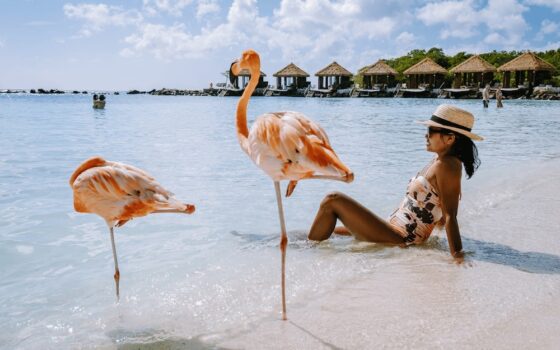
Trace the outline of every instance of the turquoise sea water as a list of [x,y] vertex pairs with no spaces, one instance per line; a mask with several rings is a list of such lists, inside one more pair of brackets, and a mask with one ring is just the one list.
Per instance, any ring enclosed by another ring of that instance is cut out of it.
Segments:
[[[91,109],[91,96],[52,96],[0,95],[0,348],[49,348],[110,347],[180,338],[202,347],[223,336],[230,337],[238,330],[249,329],[264,318],[277,318],[280,307],[279,279],[278,220],[273,184],[238,147],[234,123],[237,98],[140,96],[109,96],[105,111]],[[512,177],[520,184],[538,180],[540,168],[551,179],[560,159],[560,103],[553,101],[506,100],[504,109],[483,109],[481,101],[422,99],[318,99],[276,98],[253,98],[249,106],[249,124],[264,111],[298,110],[322,125],[341,159],[356,173],[354,184],[323,181],[301,181],[291,198],[284,201],[290,239],[287,264],[288,311],[304,304],[310,295],[331,290],[335,284],[383,268],[384,264],[408,263],[411,255],[423,261],[448,259],[444,243],[434,243],[427,249],[382,248],[339,238],[317,245],[305,241],[306,233],[323,196],[334,189],[348,193],[385,218],[398,204],[409,180],[433,155],[425,151],[425,128],[412,121],[428,118],[439,103],[446,102],[469,110],[477,117],[474,131],[487,139],[478,144],[482,166],[472,180],[464,181],[460,218],[464,237],[500,244],[499,237],[476,229],[475,219],[498,202],[521,196],[522,190],[518,185],[496,187]],[[138,166],[150,173],[180,199],[198,206],[195,215],[155,215],[134,220],[115,232],[121,272],[121,302],[115,303],[111,246],[104,220],[93,215],[74,213],[68,178],[80,162],[93,155]],[[559,268],[557,258],[528,267],[553,279],[552,288],[557,292]],[[512,213],[502,212],[496,221],[501,224],[526,213],[519,210]],[[500,264],[490,253],[475,253],[474,259]],[[534,221],[560,221],[555,217],[539,217],[537,212]],[[551,232],[535,229],[534,235],[547,235]],[[558,244],[545,253],[557,253]],[[516,268],[507,257],[504,264]]]

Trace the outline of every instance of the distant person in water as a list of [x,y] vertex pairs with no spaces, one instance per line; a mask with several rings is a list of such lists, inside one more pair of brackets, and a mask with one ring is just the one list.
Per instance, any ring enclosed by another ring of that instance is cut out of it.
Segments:
[[[414,245],[421,244],[427,240],[436,225],[442,226],[446,229],[450,252],[457,263],[463,263],[464,256],[457,215],[461,191],[462,168],[463,166],[469,179],[480,165],[477,148],[472,140],[482,140],[483,138],[471,132],[474,122],[474,116],[469,112],[451,105],[439,105],[430,120],[418,122],[428,126],[426,136],[426,150],[436,154],[432,161],[428,164],[409,182],[405,197],[400,206],[385,221],[356,201],[343,193],[335,192],[327,195],[322,202],[313,223],[308,236],[310,240],[320,241],[328,239],[334,233],[345,235],[353,235],[356,239],[370,242],[400,245]],[[336,227],[338,219],[344,226]]]
[[488,108],[489,102],[490,96],[489,98],[490,92],[490,85],[488,84],[487,83],[484,89],[483,88],[482,96],[483,104],[484,108]]
[[498,108],[502,108],[503,106],[502,99],[503,101],[503,94],[501,88],[501,86],[498,86],[498,87],[495,94],[496,102],[496,107]]
[[93,108],[96,109],[102,109],[104,108],[106,103],[105,101],[105,97],[102,93],[98,98],[98,94],[94,94],[93,99]]

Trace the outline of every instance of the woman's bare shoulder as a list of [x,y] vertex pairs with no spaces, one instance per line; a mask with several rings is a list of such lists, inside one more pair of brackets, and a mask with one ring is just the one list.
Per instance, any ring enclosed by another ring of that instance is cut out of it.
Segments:
[[456,157],[452,156],[445,156],[436,160],[434,165],[434,169],[436,174],[457,175],[461,175],[462,168],[462,164],[460,160]]

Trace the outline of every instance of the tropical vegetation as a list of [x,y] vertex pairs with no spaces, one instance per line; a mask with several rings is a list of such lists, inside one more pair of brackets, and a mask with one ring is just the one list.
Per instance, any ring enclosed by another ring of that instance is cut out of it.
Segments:
[[[444,53],[443,49],[434,47],[428,50],[416,49],[412,50],[405,55],[400,57],[389,59],[385,59],[385,62],[392,67],[399,73],[396,80],[403,83],[406,80],[403,72],[407,69],[426,57],[429,57],[437,63],[448,70],[474,55],[466,52],[459,52],[453,56],[449,56]],[[550,63],[556,67],[556,71],[551,79],[545,83],[560,87],[560,47],[559,49],[540,52],[533,52],[539,57]],[[495,50],[487,53],[480,54],[481,57],[496,67],[500,66],[515,58],[523,53],[522,51],[497,51]],[[360,84],[363,82],[362,72],[370,66],[367,66],[360,69],[358,73],[354,78],[354,82]],[[453,78],[450,72],[445,80],[450,84]],[[499,73],[496,78],[500,81],[501,77]]]

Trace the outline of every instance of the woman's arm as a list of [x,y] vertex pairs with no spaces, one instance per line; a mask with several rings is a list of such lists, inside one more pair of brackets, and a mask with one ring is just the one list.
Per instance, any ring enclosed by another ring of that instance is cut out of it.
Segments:
[[451,255],[457,259],[462,259],[462,245],[459,227],[457,220],[458,207],[461,190],[461,162],[457,159],[453,157],[447,157],[439,161],[435,169],[436,179],[440,196],[440,200],[445,220],[445,228],[447,236]]

